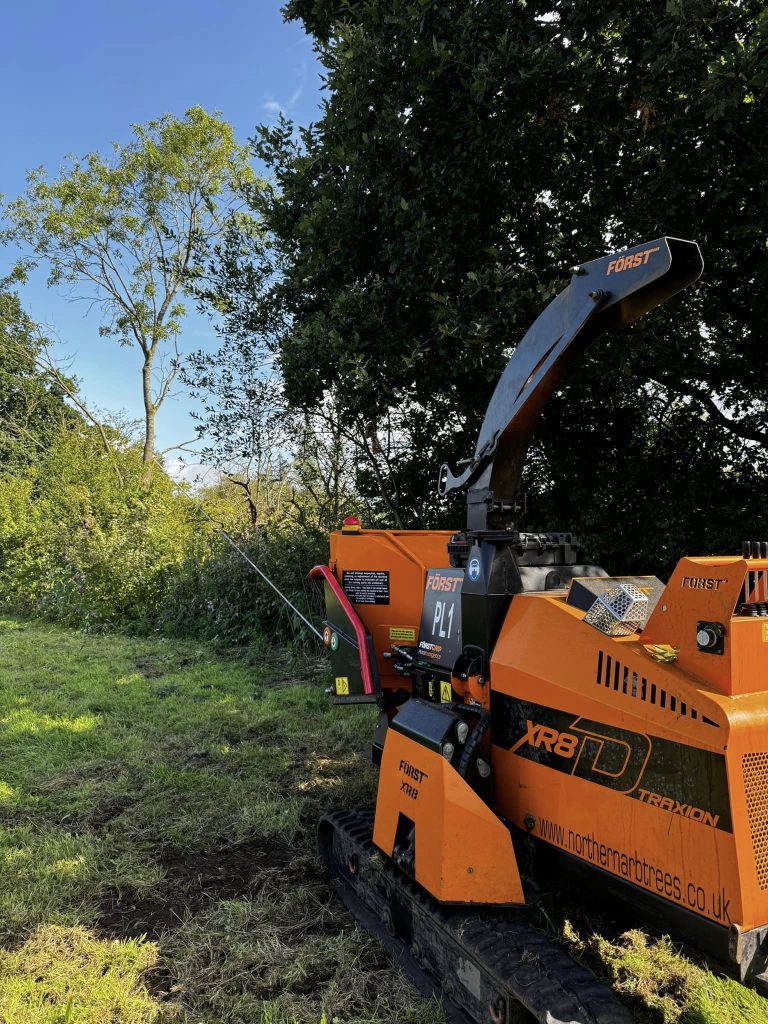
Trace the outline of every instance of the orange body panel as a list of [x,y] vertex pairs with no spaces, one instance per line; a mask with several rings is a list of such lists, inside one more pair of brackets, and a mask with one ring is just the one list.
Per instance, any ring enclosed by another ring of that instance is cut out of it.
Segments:
[[[753,840],[757,821],[768,826],[768,800],[757,790],[761,780],[768,795],[768,701],[763,693],[732,699],[686,674],[677,664],[659,664],[643,649],[648,637],[610,638],[581,622],[582,614],[565,603],[564,597],[532,593],[514,598],[492,658],[493,701],[507,698],[563,713],[551,733],[536,729],[535,710],[508,747],[496,730],[493,751],[498,811],[524,829],[527,815],[535,818],[534,835],[607,872],[726,927],[734,924],[746,929],[768,922],[768,849],[764,833]],[[750,824],[742,760],[762,751],[755,763]],[[696,802],[681,801],[672,790],[679,782],[701,795]],[[695,628],[700,609],[690,607],[686,629]],[[676,645],[681,633],[670,631],[663,640]]]
[[415,880],[438,900],[451,903],[522,904],[524,898],[510,833],[495,814],[440,754],[390,729],[385,742],[378,792],[373,841],[387,855],[392,855],[400,816],[404,815],[415,825]]
[[341,582],[344,572],[389,572],[390,601],[386,604],[356,604],[355,609],[373,638],[380,681],[384,687],[407,688],[409,684],[394,671],[391,660],[382,658],[383,653],[389,651],[392,643],[413,644],[418,638],[427,569],[448,567],[447,545],[451,535],[451,531],[412,531],[366,530],[353,535],[337,531],[330,534],[330,566]]
[[[766,587],[764,600],[768,600],[768,561],[755,558],[681,558],[666,588],[663,600],[659,601],[643,633],[644,642],[671,643],[679,650],[678,664],[681,668],[727,695],[743,694],[768,689],[768,632],[759,618],[733,617],[738,604],[754,595],[754,587],[747,583],[748,573],[755,574],[759,586]],[[724,654],[716,657],[698,650],[696,642],[696,623],[699,619],[722,622],[727,628]]]

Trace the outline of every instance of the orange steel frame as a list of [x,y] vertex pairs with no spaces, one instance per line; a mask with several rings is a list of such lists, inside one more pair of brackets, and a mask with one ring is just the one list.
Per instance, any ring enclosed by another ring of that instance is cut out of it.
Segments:
[[460,777],[441,755],[391,730],[385,743],[373,836],[374,843],[389,855],[393,851],[399,818],[402,813],[415,823],[415,879],[439,901],[450,903],[522,904],[524,897],[510,832],[498,817]]
[[396,599],[387,605],[356,605],[355,609],[373,639],[379,679],[383,688],[410,689],[410,682],[395,671],[392,660],[384,658],[401,629],[413,631],[414,639],[418,637],[427,568],[448,567],[447,545],[452,531],[402,531],[367,530],[351,534],[335,531],[330,536],[329,570],[340,580],[344,571],[363,571],[373,569],[390,572],[391,590]]

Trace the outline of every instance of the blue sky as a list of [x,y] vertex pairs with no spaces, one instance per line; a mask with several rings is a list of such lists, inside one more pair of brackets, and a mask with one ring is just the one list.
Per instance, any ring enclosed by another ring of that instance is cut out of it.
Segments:
[[[36,0],[8,5],[3,18],[3,58],[0,62],[0,107],[4,135],[0,147],[0,193],[9,199],[24,189],[26,170],[41,165],[54,173],[65,155],[108,150],[113,141],[128,142],[131,124],[145,122],[167,111],[180,117],[192,104],[219,111],[234,127],[238,139],[244,143],[257,123],[272,121],[280,110],[301,124],[317,117],[320,98],[319,66],[301,25],[282,21],[279,0],[67,0]],[[93,405],[138,416],[141,411],[137,353],[98,336],[98,312],[45,287],[44,275],[38,273],[20,292],[24,306],[36,320],[48,326],[59,342],[59,352],[72,359],[72,370],[81,380],[83,393]],[[158,445],[163,449],[193,436],[188,400],[181,396],[161,409],[158,421]],[[213,327],[204,317],[192,316],[182,341],[186,351],[216,345]],[[0,252],[0,275],[8,269],[11,254]]]

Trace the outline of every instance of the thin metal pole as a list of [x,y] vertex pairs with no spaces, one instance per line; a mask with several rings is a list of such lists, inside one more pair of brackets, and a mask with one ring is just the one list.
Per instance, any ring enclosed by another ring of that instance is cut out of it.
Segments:
[[218,531],[249,565],[278,595],[283,601],[313,633],[318,639],[323,640],[322,634],[280,590],[238,545],[222,526],[213,519],[199,504],[199,512],[215,526]]

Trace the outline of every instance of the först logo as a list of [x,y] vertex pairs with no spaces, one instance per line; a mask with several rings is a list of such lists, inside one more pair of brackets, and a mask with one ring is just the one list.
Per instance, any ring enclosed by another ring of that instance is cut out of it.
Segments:
[[461,581],[460,577],[451,577],[434,574],[427,577],[426,589],[441,592],[455,592],[460,585]]
[[634,269],[642,265],[646,265],[652,255],[659,251],[660,247],[656,246],[642,251],[617,258],[609,262],[606,272],[606,276],[616,273],[620,273],[626,270]]
[[722,578],[699,577],[683,576],[680,587],[685,588],[694,589],[719,590],[722,583],[726,582],[726,579]]
[[571,761],[570,774],[624,793],[632,792],[641,781],[651,750],[651,740],[645,735],[602,724],[575,719],[566,732],[526,719],[526,731],[511,748],[511,753],[520,752],[526,745],[544,755],[554,755]]

